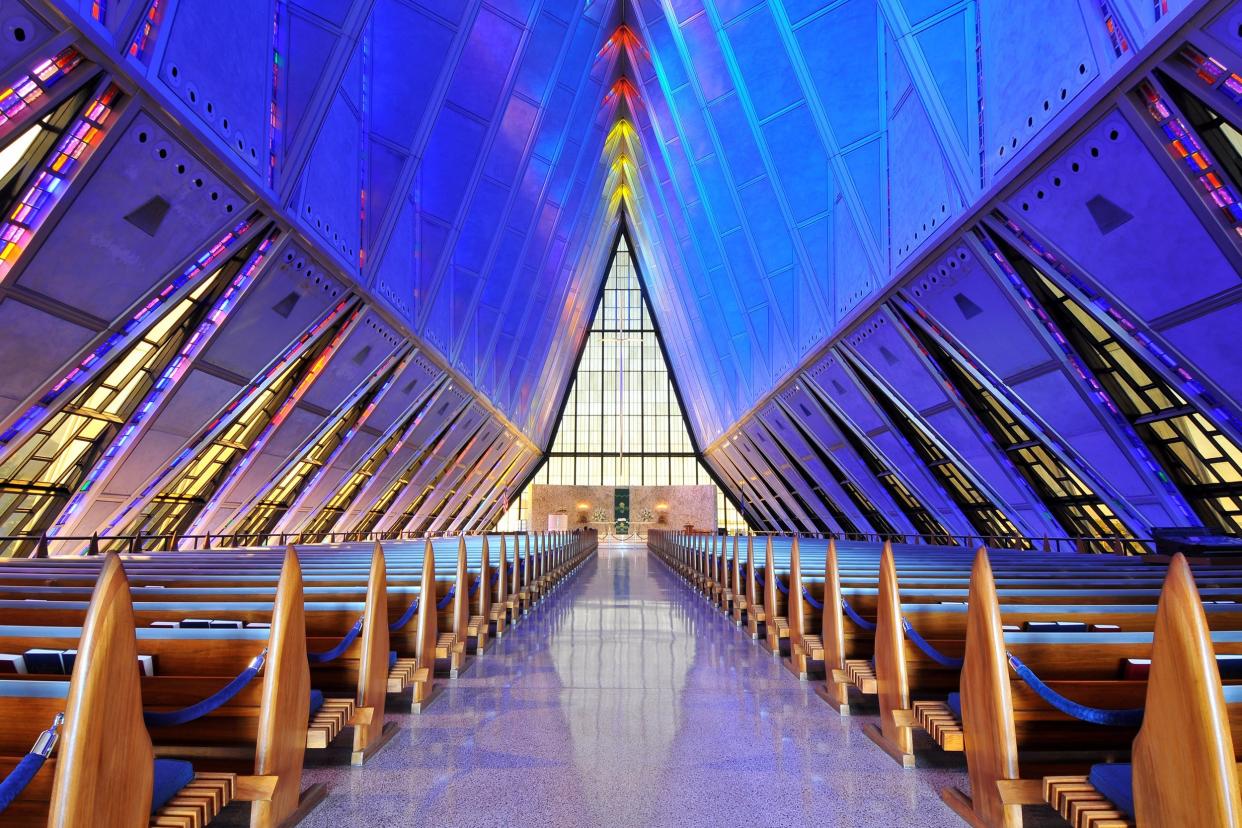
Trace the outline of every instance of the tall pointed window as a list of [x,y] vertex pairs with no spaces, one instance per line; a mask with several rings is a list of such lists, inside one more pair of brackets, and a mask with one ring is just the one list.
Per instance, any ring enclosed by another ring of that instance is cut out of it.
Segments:
[[994,539],[994,543],[1011,548],[1030,548],[1030,544],[1004,512],[984,494],[964,469],[955,461],[916,417],[909,416],[877,381],[862,366],[850,363],[856,376],[909,448],[919,457],[980,536]]
[[1188,396],[1176,385],[1165,379],[1150,357],[1131,340],[1106,324],[1099,312],[1100,302],[1085,301],[1083,294],[1071,292],[998,236],[984,240],[997,243],[1004,256],[997,261],[1012,268],[1011,273],[1030,293],[1031,309],[1046,311],[1045,323],[1064,338],[1070,356],[1085,363],[1079,373],[1097,380],[1108,400],[1149,453],[1160,463],[1162,479],[1170,481],[1205,525],[1232,533],[1242,530],[1242,448],[1206,414],[1201,397]]
[[[714,485],[714,481],[697,457],[625,234],[619,235],[613,259],[547,460],[531,482],[542,485],[645,486]],[[733,532],[746,528],[739,513],[717,487],[717,524]],[[504,529],[516,528],[531,514],[529,485],[499,524]]]
[[[879,453],[845,421],[813,386],[808,385],[808,390],[820,403],[824,414],[883,487],[917,531],[924,536],[936,538],[940,543],[957,545],[949,532],[915,496],[901,479],[886,464]],[[795,417],[791,419],[811,448],[876,531],[895,534],[895,530],[878,509],[848,477],[840,466],[818,443],[816,438]],[[807,417],[812,416],[808,408],[798,403]]]
[[[1102,497],[1062,458],[1036,429],[1023,422],[1015,401],[993,392],[983,379],[947,341],[941,338],[943,334],[928,320],[930,330],[921,325],[909,314],[897,306],[897,312],[941,378],[988,434],[996,445],[1066,532],[1072,536],[1094,538],[1133,538],[1133,533]],[[1141,554],[1141,546],[1136,544],[1131,551]]]
[[[0,436],[0,534],[38,534],[48,531],[69,502],[78,502],[119,447],[120,435],[136,427],[135,414],[148,411],[161,394],[177,381],[172,375],[183,356],[192,352],[209,337],[212,313],[219,313],[219,303],[238,287],[239,279],[248,281],[262,260],[252,243],[212,272],[199,266],[170,283],[83,360],[70,374],[30,407],[20,422]],[[88,377],[74,396],[69,393],[77,388],[71,378]],[[103,365],[92,375],[81,367]],[[11,545],[9,551],[20,555],[20,545]],[[58,410],[52,406],[58,397],[64,403]]]

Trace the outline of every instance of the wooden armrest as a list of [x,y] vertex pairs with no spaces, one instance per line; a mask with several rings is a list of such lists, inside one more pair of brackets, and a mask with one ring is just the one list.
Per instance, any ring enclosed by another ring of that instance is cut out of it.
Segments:
[[238,775],[235,780],[234,799],[247,802],[262,801],[270,801],[279,777],[275,775]]

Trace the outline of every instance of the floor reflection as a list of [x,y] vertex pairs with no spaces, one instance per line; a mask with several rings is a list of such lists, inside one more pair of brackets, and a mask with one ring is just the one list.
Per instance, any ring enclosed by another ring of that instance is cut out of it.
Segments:
[[330,828],[422,824],[486,826],[686,826],[820,824],[851,826],[960,825],[936,795],[943,783],[965,784],[963,771],[902,771],[860,733],[866,718],[838,719],[823,702],[638,545],[607,546],[445,690],[424,715],[390,714],[403,731],[363,769],[325,767],[308,770],[308,781],[327,781],[333,789],[328,799],[303,825]]
[[[692,621],[681,603],[663,599],[651,589],[647,558],[640,547],[604,546],[598,560],[598,573],[574,599],[549,648],[560,685],[559,704],[568,727],[575,770],[587,790],[606,788],[635,812],[644,813],[653,809],[658,792],[645,771],[667,764],[683,721],[680,700],[696,656],[696,637]],[[596,800],[583,803],[602,825],[610,815]]]

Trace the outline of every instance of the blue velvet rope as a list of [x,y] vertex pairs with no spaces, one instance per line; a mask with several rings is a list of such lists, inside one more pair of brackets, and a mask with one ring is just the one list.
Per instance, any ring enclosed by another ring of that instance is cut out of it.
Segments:
[[777,588],[782,594],[787,595],[789,591],[787,586],[784,585],[778,577],[775,580],[775,584]]
[[494,584],[498,583],[501,573],[500,569],[496,569],[493,574],[492,583]]
[[858,626],[864,630],[873,632],[876,628],[876,624],[867,620],[857,613],[854,609],[843,596],[841,602],[842,609],[851,620]]
[[4,812],[14,799],[21,795],[48,758],[36,753],[27,753],[0,785],[0,813]]
[[903,619],[902,624],[907,638],[911,641],[925,654],[934,661],[942,666],[953,669],[960,669],[963,665],[964,659],[943,654],[922,637],[917,631],[907,620]]
[[149,727],[171,727],[194,721],[212,712],[231,700],[254,679],[263,667],[268,652],[265,648],[242,672],[216,693],[200,701],[181,709],[162,712],[143,712],[144,723]]
[[397,621],[390,623],[389,627],[390,631],[395,632],[400,630],[409,623],[410,620],[416,615],[420,603],[419,599],[415,599]]
[[760,571],[756,570],[754,573],[754,578],[758,586],[762,589],[765,585],[765,581],[763,576]]
[[478,590],[482,582],[482,578],[480,577],[474,581],[470,588],[468,592],[468,597],[474,597]]
[[313,664],[319,664],[331,662],[340,657],[360,634],[363,626],[363,619],[359,618],[337,645],[326,651],[318,653],[308,653],[308,660]]
[[805,586],[802,586],[802,594],[806,601],[812,605],[816,609],[823,610],[823,604],[815,599],[807,589]]
[[1094,724],[1121,727],[1137,727],[1142,724],[1144,708],[1118,709],[1094,708],[1070,700],[1055,691],[1037,677],[1031,669],[1011,653],[1006,653],[1008,662],[1017,675],[1042,699],[1057,710],[1076,719]]
[[454,584],[444,598],[437,603],[437,609],[445,609],[451,602],[455,595],[456,584]]
[[45,763],[56,743],[59,728],[64,719],[64,713],[57,715],[51,727],[41,735],[29,753],[21,759],[15,768],[0,783],[0,813],[4,812],[11,803],[22,794]]

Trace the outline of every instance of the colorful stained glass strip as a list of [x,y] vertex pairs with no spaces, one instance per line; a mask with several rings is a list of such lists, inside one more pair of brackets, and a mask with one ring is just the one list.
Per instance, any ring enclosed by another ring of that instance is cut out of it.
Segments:
[[149,61],[151,49],[154,42],[156,32],[162,19],[162,6],[163,0],[151,0],[147,10],[129,47],[129,54],[145,64]]
[[1209,86],[1216,88],[1236,104],[1242,105],[1242,76],[1230,71],[1222,62],[1204,53],[1191,44],[1186,44],[1178,51],[1178,56],[1194,73],[1197,79]]
[[1208,200],[1216,206],[1229,227],[1242,237],[1242,205],[1232,186],[1226,183],[1225,176],[1217,170],[1216,163],[1201,145],[1192,131],[1160,94],[1152,81],[1143,81],[1139,88],[1149,114],[1158,125],[1164,134],[1167,146],[1173,157],[1182,161],[1192,179],[1198,183]]
[[284,61],[280,49],[281,41],[280,37],[281,31],[280,24],[284,7],[284,0],[277,0],[273,17],[273,29],[272,52],[273,57],[272,82],[272,92],[270,105],[269,154],[269,168],[268,172],[269,184],[274,186],[281,138],[281,123],[279,101],[279,93]]
[[124,343],[130,340],[142,323],[153,319],[152,314],[178,296],[183,289],[220,263],[230,248],[250,229],[253,217],[240,222],[205,251],[180,274],[156,293],[121,326],[56,383],[8,429],[0,435],[0,446],[6,445],[36,422],[67,390],[79,386],[100,367],[105,356]]
[[82,62],[82,56],[74,47],[66,47],[53,57],[41,60],[27,72],[20,75],[8,86],[0,91],[0,129],[6,128],[22,118],[24,113],[55,84],[62,79]]
[[63,528],[81,507],[91,489],[109,470],[133,440],[138,431],[185,375],[193,361],[226,320],[265,263],[279,235],[278,230],[263,241],[220,296],[204,320],[165,369],[147,396],[123,429],[88,475],[49,533],[54,535]]
[[1128,40],[1121,26],[1118,18],[1109,0],[1099,0],[1100,10],[1109,39],[1116,57],[1120,57],[1130,49]]
[[55,148],[38,170],[10,213],[6,222],[0,226],[0,284],[6,278],[50,211],[63,197],[75,172],[86,163],[105,136],[107,123],[121,96],[120,88],[112,83],[92,101],[61,137]]

